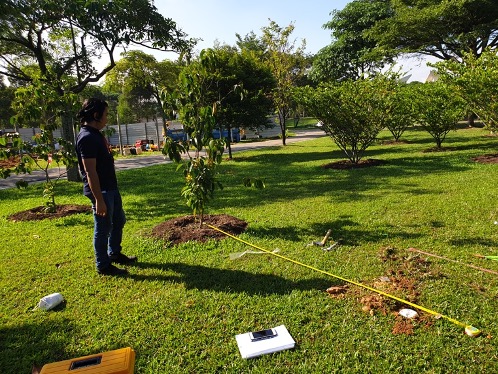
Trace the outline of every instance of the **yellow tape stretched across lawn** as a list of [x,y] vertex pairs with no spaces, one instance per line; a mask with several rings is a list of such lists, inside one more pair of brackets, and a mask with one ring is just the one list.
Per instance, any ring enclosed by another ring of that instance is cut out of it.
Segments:
[[210,224],[204,223],[207,226],[212,229],[222,233],[229,237],[241,242],[252,247],[272,255],[293,263],[330,276],[351,284],[361,287],[384,296],[395,300],[432,315],[448,320],[454,324],[464,328],[467,335],[472,336],[477,336],[481,334],[480,330],[470,325],[465,324],[457,320],[450,317],[424,307],[379,290],[373,288],[358,282],[353,281],[314,267],[300,262],[260,247],[243,240]]

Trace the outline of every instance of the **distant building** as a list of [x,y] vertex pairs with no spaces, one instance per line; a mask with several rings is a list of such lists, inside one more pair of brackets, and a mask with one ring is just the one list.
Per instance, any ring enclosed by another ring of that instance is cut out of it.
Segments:
[[429,82],[434,82],[438,80],[440,78],[435,70],[432,70],[429,74],[427,78],[426,79],[426,83]]
[[408,74],[410,75],[407,75],[399,79],[399,82],[402,83],[407,83],[410,78],[411,78],[412,74]]

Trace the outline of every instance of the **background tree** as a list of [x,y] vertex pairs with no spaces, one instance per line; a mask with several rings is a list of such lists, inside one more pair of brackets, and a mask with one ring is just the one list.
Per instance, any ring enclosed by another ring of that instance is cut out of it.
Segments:
[[[0,137],[0,159],[11,159],[17,156],[17,165],[11,168],[0,167],[0,176],[7,178],[12,172],[18,173],[29,173],[35,168],[42,170],[45,175],[45,184],[43,194],[46,200],[45,210],[52,213],[56,211],[55,194],[55,187],[57,182],[65,173],[60,170],[60,165],[71,166],[77,163],[74,145],[62,138],[54,139],[52,131],[56,128],[60,119],[60,113],[70,107],[75,107],[77,102],[76,94],[66,94],[62,97],[51,85],[42,80],[34,80],[31,85],[17,89],[12,105],[13,109],[17,114],[11,118],[11,122],[16,125],[37,122],[41,128],[41,133],[33,137],[33,141],[23,141],[20,137],[15,139],[11,147],[7,146],[5,137]],[[59,174],[55,177],[51,177],[48,170],[52,163],[59,167]]]
[[[270,95],[271,90],[274,86],[274,79],[269,69],[256,58],[253,54],[246,51],[240,52],[231,47],[226,46],[202,51],[203,61],[207,77],[210,81],[208,91],[209,101],[213,103],[215,108],[214,115],[217,127],[222,133],[225,128],[230,136],[233,128],[256,128],[264,126],[268,121],[267,117],[271,110],[272,106]],[[230,160],[232,154],[229,140],[227,144]]]
[[488,128],[493,131],[498,131],[498,57],[495,51],[487,51],[478,58],[472,53],[463,54],[463,63],[459,63],[453,60],[445,61],[435,64],[440,80],[449,85],[454,91],[458,95],[467,103],[470,109],[480,117]]
[[7,86],[1,79],[0,81],[0,129],[10,128],[10,119],[14,114],[14,113],[11,107],[11,104],[14,98],[15,88]]
[[[205,208],[208,202],[214,195],[215,189],[221,189],[222,185],[217,179],[216,166],[221,162],[224,149],[224,141],[220,139],[215,140],[212,133],[215,126],[215,108],[209,94],[212,82],[206,70],[206,66],[202,63],[203,55],[208,52],[202,51],[200,60],[195,61],[186,66],[180,74],[176,90],[172,92],[163,91],[162,96],[163,105],[166,112],[177,111],[189,140],[185,142],[181,141],[174,141],[166,136],[163,151],[172,160],[183,165],[185,184],[181,192],[187,204],[192,210],[194,215],[199,217],[199,226],[203,223]],[[189,154],[192,146],[195,150],[195,155]],[[183,161],[182,153],[186,155],[187,160]],[[204,148],[206,156],[200,154]]]
[[121,119],[127,122],[137,121],[143,118],[156,118],[158,114],[162,120],[163,126],[163,132],[166,133],[167,116],[163,109],[161,98],[161,91],[165,89],[171,91],[176,84],[181,67],[179,64],[166,60],[159,62],[153,56],[137,50],[138,51],[129,51],[122,54],[122,58],[116,63],[116,67],[106,75],[104,88],[116,92],[123,92],[120,97],[119,114]]
[[395,141],[398,141],[409,126],[411,126],[415,123],[416,113],[416,90],[415,88],[416,84],[407,84],[399,81],[394,85],[392,93],[387,99],[388,101],[386,115],[388,118],[386,121],[386,126],[393,136]]
[[[10,103],[15,115],[10,118],[10,122],[19,127],[25,127],[35,125],[51,134],[53,130],[60,127],[60,122],[62,115],[67,108],[71,108],[71,110],[76,111],[78,107],[77,102],[77,95],[69,92],[60,97],[57,87],[56,87],[41,77],[34,78],[30,85],[23,86],[16,89],[14,100]],[[72,84],[73,79],[67,79],[62,83],[63,87]]]
[[240,34],[236,33],[236,39],[237,37],[236,45],[240,51],[248,51],[255,54],[260,57],[264,55],[266,51],[266,47],[262,39],[257,36],[252,30],[251,32],[247,34],[242,38]]
[[276,22],[270,20],[270,25],[262,28],[263,35],[261,39],[266,47],[265,60],[272,72],[276,82],[276,86],[273,90],[272,94],[274,106],[276,110],[281,131],[282,145],[286,145],[286,120],[291,116],[292,102],[292,90],[299,76],[303,74],[304,70],[304,49],[306,44],[303,39],[301,46],[295,48],[295,43],[290,40],[291,35],[294,30],[294,26],[292,23],[288,26],[284,28],[280,27]]
[[385,127],[389,117],[387,115],[390,99],[396,81],[391,76],[379,75],[373,78],[354,81],[348,80],[338,83],[323,84],[316,88],[307,87],[295,90],[296,100],[300,101],[306,108],[308,112],[322,122],[322,128],[345,154],[351,163],[355,165],[363,158],[365,151],[376,138],[381,130]]
[[[77,0],[69,0],[62,3],[54,0],[6,0],[2,5],[0,16],[0,75],[29,83],[33,81],[33,76],[23,67],[33,63],[37,65],[40,76],[55,87],[61,97],[67,92],[80,93],[87,84],[98,81],[115,66],[114,54],[118,46],[126,46],[134,44],[162,50],[184,51],[193,47],[194,41],[185,39],[186,35],[176,27],[175,22],[162,16],[149,0],[126,0],[82,2]],[[73,113],[66,111],[62,126],[64,138],[70,141],[74,140]],[[98,70],[93,63],[102,58],[103,52],[110,61],[107,67]],[[74,181],[80,179],[76,167],[68,171],[68,179]],[[65,76],[74,76],[74,83],[68,87],[61,84]]]
[[[444,60],[454,59],[461,62],[465,52],[469,52],[478,57],[486,48],[495,48],[498,44],[498,3],[493,0],[464,0],[452,1],[430,0],[391,0],[392,12],[391,16],[376,23],[368,33],[379,45],[382,50],[393,50],[396,54],[409,53],[416,53],[435,57]],[[385,2],[380,0],[374,2]]]
[[[305,55],[297,60],[298,65],[297,68],[302,69],[296,77],[294,83],[294,87],[300,87],[311,86],[316,87],[316,83],[312,81],[310,77],[310,73],[314,59],[314,56],[310,55]],[[301,118],[306,115],[304,107],[300,103],[295,100],[293,94],[290,97],[290,115],[293,119],[294,127],[297,127]]]
[[366,74],[373,74],[378,72],[388,63],[392,63],[392,58],[389,53],[378,49],[375,41],[365,33],[379,21],[391,16],[390,0],[355,0],[350,2],[341,10],[335,10],[331,13],[333,19],[324,25],[324,29],[330,29],[333,39],[332,43],[319,51],[315,57],[310,75],[311,79],[315,82],[335,81],[346,79],[358,79]]
[[463,117],[465,113],[465,102],[459,97],[458,97],[452,89],[442,82],[438,81],[435,82],[417,85],[417,95],[416,104],[417,122],[432,136],[436,143],[436,148],[440,150],[447,134],[452,130],[456,130],[457,124]]
[[[168,155],[171,160],[183,165],[185,184],[181,192],[187,204],[199,218],[199,224],[202,225],[207,202],[214,197],[215,190],[223,187],[217,177],[216,166],[221,163],[225,144],[224,139],[213,139],[213,129],[219,128],[221,135],[226,128],[230,134],[232,127],[256,121],[267,120],[268,109],[273,105],[267,94],[274,82],[272,73],[257,61],[253,53],[239,53],[235,48],[227,46],[203,50],[198,59],[185,66],[181,72],[175,89],[171,92],[164,90],[162,94],[163,105],[166,112],[177,111],[189,141],[176,141],[166,136],[163,153]],[[257,178],[244,178],[245,186],[253,186],[264,189],[264,182]],[[195,149],[195,155],[190,154],[191,147]],[[205,150],[205,156],[200,154]]]

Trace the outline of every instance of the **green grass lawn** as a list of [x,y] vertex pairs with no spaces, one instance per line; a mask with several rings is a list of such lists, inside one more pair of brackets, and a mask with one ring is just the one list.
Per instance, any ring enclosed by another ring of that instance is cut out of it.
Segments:
[[[0,307],[0,373],[28,373],[32,363],[43,364],[131,346],[137,353],[135,373],[423,373],[490,373],[498,371],[496,341],[498,334],[498,276],[464,266],[470,264],[498,271],[498,262],[476,258],[474,254],[495,255],[498,244],[496,190],[498,165],[474,163],[472,157],[496,152],[497,140],[482,129],[461,129],[448,135],[445,152],[423,152],[435,144],[427,133],[413,128],[402,137],[408,144],[385,145],[381,142],[390,139],[390,133],[382,132],[378,143],[367,150],[366,157],[387,161],[383,166],[352,170],[323,169],[322,165],[345,158],[331,140],[326,137],[290,145],[234,154],[234,160],[222,163],[219,176],[225,187],[210,205],[208,214],[230,214],[248,222],[248,229],[239,238],[268,250],[280,249],[279,254],[321,270],[373,287],[386,287],[390,293],[484,331],[477,339],[466,336],[462,327],[420,311],[420,319],[410,324],[393,313],[403,306],[391,300],[376,298],[382,306],[365,312],[365,300],[372,300],[377,294],[351,284],[341,297],[328,296],[327,287],[345,285],[343,281],[271,255],[252,254],[230,261],[229,254],[254,249],[233,239],[204,243],[189,243],[174,247],[148,238],[152,228],[165,220],[190,213],[180,197],[182,174],[171,164],[118,172],[127,218],[124,241],[125,253],[139,255],[139,264],[128,267],[130,274],[127,278],[100,277],[94,270],[92,243],[93,217],[82,214],[55,220],[35,222],[10,222],[7,215],[43,204],[42,185],[0,191],[0,228],[2,232],[0,283],[3,298]],[[250,360],[240,358],[234,335],[279,325],[284,323],[297,343],[295,349]],[[61,181],[57,203],[88,204],[79,184]],[[42,296],[60,291],[67,303],[56,311],[32,310]],[[332,240],[342,239],[342,245],[329,252],[306,244],[320,239],[332,228]],[[244,176],[264,178],[267,188],[262,191],[241,186]],[[410,246],[458,261],[457,263],[407,252]],[[400,281],[398,287],[380,282],[385,275]],[[413,329],[410,334],[395,334],[400,324]]]
[[316,118],[312,117],[300,117],[296,127],[296,125],[294,119],[294,118],[287,119],[286,121],[286,125],[289,130],[295,129],[298,128],[314,128],[317,123],[318,122]]

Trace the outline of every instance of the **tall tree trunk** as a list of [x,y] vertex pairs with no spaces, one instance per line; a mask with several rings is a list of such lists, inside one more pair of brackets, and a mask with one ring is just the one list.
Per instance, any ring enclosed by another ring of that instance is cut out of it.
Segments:
[[471,110],[468,114],[467,121],[468,119],[468,127],[474,127],[475,123],[476,116],[475,115]]
[[[75,144],[75,134],[73,124],[72,111],[68,109],[62,114],[62,136],[65,140]],[[73,166],[69,166],[66,168],[67,174],[67,180],[73,182],[81,182],[81,177],[78,170],[78,166],[77,164]]]
[[228,152],[228,156],[231,161],[232,158],[232,152],[231,143],[233,139],[232,138],[232,127],[229,125],[227,125],[228,142],[227,144]]
[[156,144],[158,148],[157,148],[159,151],[160,141],[159,128],[158,119],[156,115],[154,118],[155,122],[156,130],[157,143]]
[[282,143],[285,147],[286,143],[286,113],[283,111],[279,110],[279,114],[278,112],[279,118],[279,122],[281,130]]
[[[163,132],[162,140],[163,146],[164,144],[164,139],[167,135],[167,127],[168,125],[166,116],[164,113],[164,111],[161,112],[162,122],[163,120],[162,127],[163,129],[162,134]],[[160,150],[161,146],[161,141],[160,139],[158,146],[158,150]]]
[[118,131],[119,147],[120,156],[121,155],[123,155],[123,143],[122,139],[121,126],[118,114],[116,110],[116,119]]

